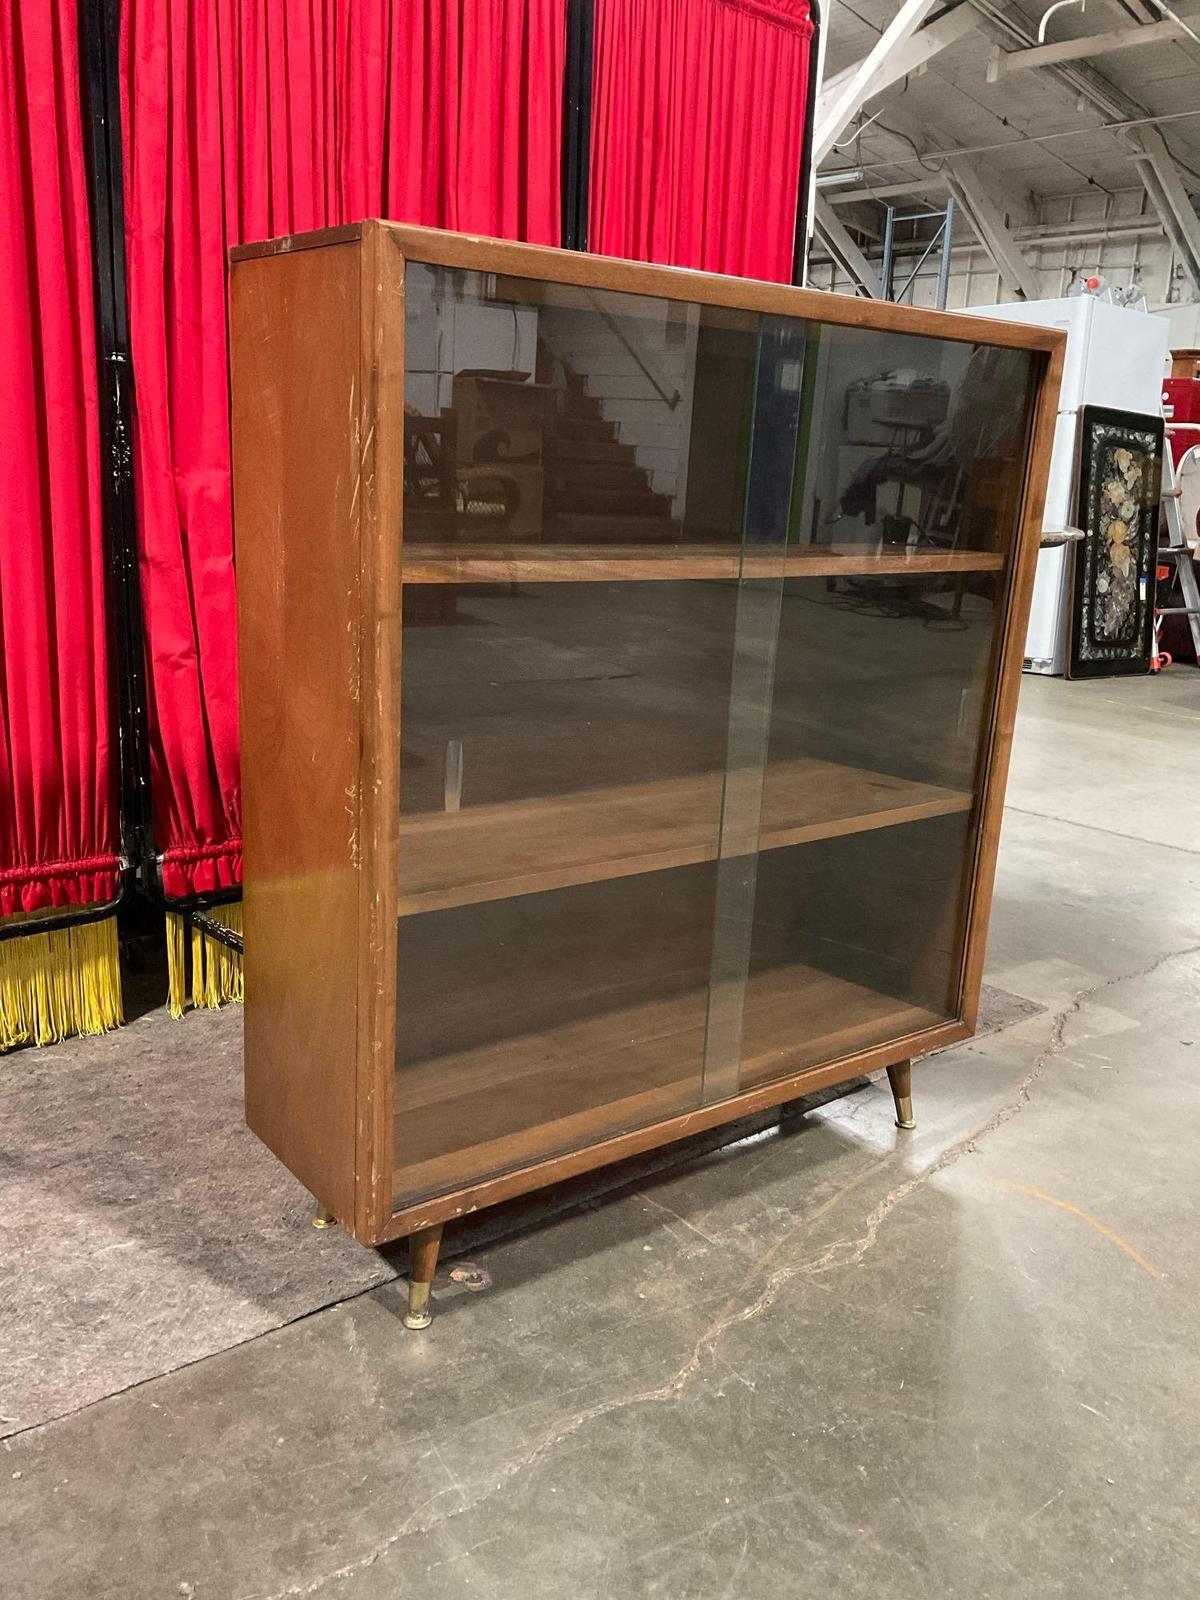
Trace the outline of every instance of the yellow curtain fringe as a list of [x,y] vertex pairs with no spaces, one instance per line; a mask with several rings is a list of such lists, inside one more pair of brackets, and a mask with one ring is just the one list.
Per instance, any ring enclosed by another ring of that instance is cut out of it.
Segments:
[[99,921],[0,942],[0,1052],[27,1043],[42,1045],[57,1042],[73,1034],[97,1035],[120,1025],[124,1021],[115,915]]
[[[191,1001],[193,1006],[215,1009],[226,1003],[237,1003],[243,1001],[243,967],[241,955],[193,926],[191,945]],[[182,1017],[186,1008],[188,955],[185,923],[182,915],[167,913],[168,1004],[171,1017]],[[242,907],[239,902],[212,908],[211,916],[233,931],[242,933]]]
[[186,932],[183,916],[167,912],[166,917],[166,938],[168,965],[168,1007],[170,1016],[175,1019],[182,1018],[186,1007]]

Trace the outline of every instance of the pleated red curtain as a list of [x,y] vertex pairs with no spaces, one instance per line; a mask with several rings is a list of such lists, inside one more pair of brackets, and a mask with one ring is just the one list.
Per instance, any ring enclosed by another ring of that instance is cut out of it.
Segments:
[[156,837],[163,852],[163,889],[174,898],[229,886],[241,879],[236,662],[226,323],[226,251],[237,243],[374,216],[550,243],[558,241],[561,102],[566,0],[239,0],[125,0],[121,54],[131,346],[137,383],[134,437],[149,683]]
[[355,220],[369,215],[544,244],[560,242],[561,97],[565,54],[566,0],[355,0],[349,0],[350,40],[346,87],[349,142],[343,161],[346,217]]
[[0,407],[5,443],[0,515],[0,915],[112,899],[118,888],[117,824],[110,728],[92,266],[79,87],[76,0],[0,0],[0,312]]
[[596,0],[588,244],[597,253],[780,281],[790,281],[807,100],[812,29],[807,0]]

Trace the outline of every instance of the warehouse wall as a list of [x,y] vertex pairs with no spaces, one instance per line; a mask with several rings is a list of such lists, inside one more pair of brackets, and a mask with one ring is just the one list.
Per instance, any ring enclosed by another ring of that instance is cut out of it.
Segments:
[[[1152,308],[1186,304],[1197,298],[1141,188],[1106,195],[1098,191],[1043,199],[1032,226],[1015,230],[1023,252],[1035,270],[1041,299],[1062,296],[1079,273],[1099,273],[1118,286],[1139,282]],[[1002,281],[987,252],[973,242],[968,223],[963,221],[956,227],[948,301],[950,309],[1004,302],[1018,298]],[[811,278],[814,286],[853,293],[851,280],[826,259],[822,260],[819,240],[815,249]],[[934,305],[937,285],[936,262],[930,258],[915,285],[914,304]],[[895,280],[902,283],[917,259],[913,255],[906,270],[899,261]],[[876,245],[867,255],[876,260],[882,249]],[[852,225],[853,214],[843,209],[843,220]]]

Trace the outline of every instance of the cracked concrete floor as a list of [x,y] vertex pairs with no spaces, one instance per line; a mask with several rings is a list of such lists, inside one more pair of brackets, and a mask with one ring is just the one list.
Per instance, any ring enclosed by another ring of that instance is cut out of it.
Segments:
[[421,1337],[401,1329],[401,1286],[391,1281],[4,1441],[0,1451],[0,1590],[7,1600],[274,1600],[278,1597],[576,1600],[622,1595],[708,1600],[727,1596],[1006,1600],[1189,1595],[1200,1555],[1195,1486],[1200,1473],[1196,1139],[1200,1110],[1200,864],[1191,804],[1200,787],[1200,677],[1181,669],[1159,681],[1025,684],[994,912],[988,980],[1047,1008],[918,1067],[916,1134],[895,1131],[885,1085],[873,1084],[678,1168],[646,1172],[566,1213],[532,1213],[521,1233],[460,1240],[484,1287],[443,1280],[434,1327]]

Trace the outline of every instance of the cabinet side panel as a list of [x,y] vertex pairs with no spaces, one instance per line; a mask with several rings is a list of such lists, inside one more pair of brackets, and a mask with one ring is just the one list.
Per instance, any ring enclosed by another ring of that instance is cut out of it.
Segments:
[[246,942],[245,1079],[247,1123],[321,1202],[348,1223],[354,1216],[358,930],[359,580],[357,459],[360,303],[356,243],[235,263],[231,283],[235,526],[238,569]]

